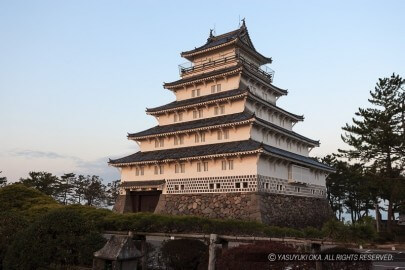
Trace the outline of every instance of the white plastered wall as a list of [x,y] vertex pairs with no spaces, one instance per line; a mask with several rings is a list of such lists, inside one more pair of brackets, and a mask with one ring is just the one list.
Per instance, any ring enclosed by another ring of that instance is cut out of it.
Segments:
[[121,181],[136,181],[155,180],[168,179],[191,178],[205,177],[228,176],[249,175],[253,175],[257,174],[257,155],[247,155],[240,158],[235,156],[233,157],[227,157],[227,160],[233,160],[233,170],[222,170],[222,162],[225,158],[206,159],[200,160],[208,162],[208,171],[197,172],[197,160],[190,161],[184,161],[185,167],[185,173],[175,173],[175,162],[163,163],[164,169],[162,174],[154,174],[154,164],[144,165],[144,175],[136,175],[136,166],[134,165],[122,167]]
[[203,113],[203,118],[193,118],[193,112],[196,108],[189,108],[184,110],[180,110],[176,113],[182,113],[183,120],[181,121],[174,122],[174,114],[177,112],[170,112],[166,114],[162,114],[158,117],[158,121],[160,126],[166,125],[185,122],[198,120],[215,117],[243,112],[245,107],[245,99],[241,99],[237,100],[231,100],[224,102],[218,104],[225,106],[225,113],[221,114],[215,115],[215,107],[217,107],[217,104],[211,104],[204,106],[198,107],[198,109],[202,109]]
[[[289,180],[289,168],[291,163],[282,161],[278,159],[269,159],[264,156],[260,156],[258,163],[258,174],[265,176],[283,179],[284,180]],[[321,171],[321,170],[309,168],[309,179],[308,184],[311,185],[321,186],[325,186],[325,182],[326,176],[325,172]]]
[[284,114],[282,113],[277,112],[273,109],[272,108],[268,108],[264,109],[262,105],[256,105],[249,101],[246,103],[246,107],[251,111],[255,112],[256,116],[266,121],[274,124],[286,129],[291,130],[292,130],[293,124],[292,119],[291,119]]
[[251,138],[256,141],[262,142],[265,144],[273,146],[284,150],[298,154],[303,156],[307,156],[309,155],[308,148],[307,146],[301,144],[297,144],[297,141],[292,141],[287,142],[286,137],[278,136],[277,136],[273,130],[271,133],[266,132],[269,130],[265,129],[261,129],[256,126],[252,126],[254,127],[251,130]]
[[216,81],[213,80],[205,82],[200,82],[175,89],[174,93],[176,96],[176,100],[179,101],[192,98],[192,90],[200,89],[200,96],[204,96],[212,94],[211,90],[211,86],[221,84],[221,92],[238,89],[239,87],[240,77],[238,73],[233,75],[226,78],[217,78]]
[[253,94],[275,105],[277,100],[276,96],[270,91],[263,86],[259,86],[258,84],[254,84],[253,82],[250,82],[243,77],[241,79],[241,87],[249,87],[249,88]]

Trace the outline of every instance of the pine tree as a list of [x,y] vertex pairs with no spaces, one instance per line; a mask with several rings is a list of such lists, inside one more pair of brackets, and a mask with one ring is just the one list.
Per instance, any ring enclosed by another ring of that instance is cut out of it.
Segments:
[[47,172],[29,172],[29,177],[27,178],[20,178],[20,182],[25,185],[29,187],[32,187],[46,194],[55,197],[59,196],[58,195],[58,189],[59,179],[58,177]]
[[[7,177],[0,177],[0,187],[2,187],[6,186],[7,182]],[[0,171],[0,175],[2,172],[3,171]]]
[[58,200],[62,203],[66,205],[67,204],[72,200],[72,195],[74,191],[73,189],[76,176],[74,173],[66,173],[60,177],[60,180],[57,187],[58,193]]
[[106,192],[107,198],[107,204],[111,206],[112,205],[114,205],[119,194],[119,189],[120,179],[113,181],[112,182],[107,184],[107,188]]
[[405,81],[397,75],[393,74],[390,78],[379,79],[374,91],[370,91],[371,98],[368,99],[372,106],[365,109],[361,108],[355,113],[356,117],[352,119],[353,123],[352,125],[347,124],[343,129],[346,133],[342,135],[342,140],[350,146],[351,150],[338,150],[350,159],[356,159],[361,161],[368,166],[374,168],[375,176],[382,180],[382,185],[379,186],[379,193],[381,198],[389,201],[388,208],[388,228],[391,229],[391,221],[394,217],[393,209],[395,204],[401,200],[401,194],[396,193],[395,186],[403,183],[396,181],[400,178],[404,168],[401,164],[404,160],[404,134],[399,131],[404,129],[404,124],[401,120],[401,112],[404,108],[399,101],[404,95],[402,86],[404,85]]

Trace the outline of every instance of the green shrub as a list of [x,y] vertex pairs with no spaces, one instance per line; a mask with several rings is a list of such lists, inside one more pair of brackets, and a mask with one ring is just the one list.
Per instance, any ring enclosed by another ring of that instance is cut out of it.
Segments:
[[92,224],[87,221],[77,210],[68,208],[56,209],[41,217],[32,224],[26,229],[17,234],[15,239],[7,251],[4,260],[3,266],[5,270],[22,269],[41,269],[39,268],[53,269],[61,267],[74,266],[78,265],[91,266],[92,262],[93,252],[99,249],[105,244],[105,240]]
[[303,233],[305,238],[309,238],[322,239],[324,237],[323,232],[313,227],[307,227],[303,229]]
[[345,224],[335,219],[331,219],[324,224],[322,228],[322,232],[325,237],[338,241],[342,242],[346,242],[348,239],[349,230]]
[[2,212],[0,215],[0,269],[2,269],[2,262],[4,258],[6,252],[11,243],[13,242],[17,233],[22,230],[26,227],[28,223],[26,219],[20,214],[13,212]]
[[179,270],[207,269],[208,253],[208,246],[201,241],[189,239],[179,239],[177,240],[172,240],[164,241],[162,245],[161,251],[162,257],[166,264],[168,266],[174,269]]
[[375,228],[373,223],[367,220],[359,220],[358,222],[352,225],[350,225],[350,237],[352,242],[363,243],[367,242],[371,242],[376,239],[377,235]]
[[22,214],[31,221],[50,210],[60,207],[62,206],[51,197],[46,195],[33,188],[29,188],[21,184],[14,184],[1,188],[0,189],[0,212],[17,212]]
[[274,226],[264,226],[266,227],[262,229],[267,237],[283,238],[286,237],[302,237],[304,236],[303,232],[302,232],[299,230],[291,228],[287,228]]

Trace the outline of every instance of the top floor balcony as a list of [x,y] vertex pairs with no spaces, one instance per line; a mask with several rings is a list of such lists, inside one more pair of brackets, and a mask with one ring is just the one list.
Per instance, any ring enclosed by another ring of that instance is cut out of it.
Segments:
[[191,62],[188,62],[178,65],[179,73],[181,77],[195,73],[202,72],[202,71],[229,65],[233,63],[243,63],[245,67],[257,73],[261,76],[263,76],[272,82],[273,82],[275,72],[268,65],[258,66],[253,63],[248,61],[247,59],[240,55],[234,55],[230,56],[221,58],[207,62],[201,64],[195,65]]

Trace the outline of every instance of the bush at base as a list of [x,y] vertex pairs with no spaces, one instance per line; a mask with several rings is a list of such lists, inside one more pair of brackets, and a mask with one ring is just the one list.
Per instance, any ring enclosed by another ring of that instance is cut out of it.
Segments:
[[70,266],[79,266],[77,265],[91,266],[92,262],[93,252],[101,248],[105,243],[105,239],[96,231],[92,225],[87,222],[85,218],[75,211],[68,208],[60,208],[52,211],[41,217],[25,230],[17,234],[15,239],[8,249],[4,259],[3,266],[4,270],[35,269],[43,268],[48,269],[58,269]]
[[179,239],[177,240],[170,240],[164,242],[161,249],[162,257],[165,262],[167,266],[177,270],[188,270],[207,269],[208,251],[208,247],[203,242],[198,240],[184,239]]

